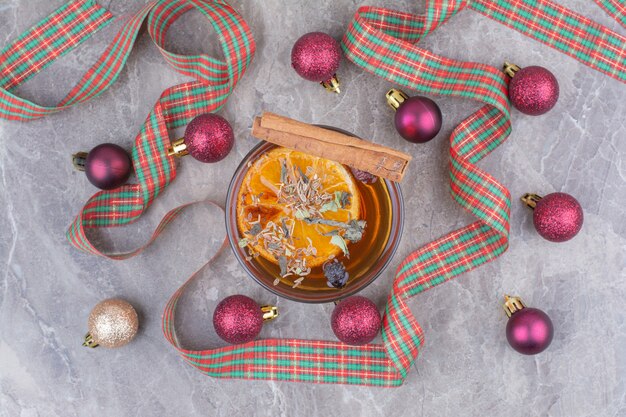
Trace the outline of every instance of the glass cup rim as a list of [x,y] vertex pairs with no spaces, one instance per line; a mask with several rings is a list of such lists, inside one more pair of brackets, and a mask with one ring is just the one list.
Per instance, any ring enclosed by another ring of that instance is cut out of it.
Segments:
[[[398,218],[392,222],[389,239],[378,259],[385,258],[381,264],[376,266],[376,271],[370,276],[365,276],[359,281],[360,285],[355,285],[341,289],[336,293],[327,297],[311,298],[298,297],[281,291],[279,287],[270,285],[262,278],[257,276],[250,268],[248,263],[242,255],[238,243],[239,232],[236,223],[232,221],[233,206],[236,207],[236,202],[232,201],[233,196],[239,193],[235,189],[236,181],[242,174],[251,160],[272,149],[281,146],[265,141],[261,141],[246,154],[236,169],[229,184],[226,199],[226,208],[225,223],[229,244],[238,262],[249,276],[261,286],[280,297],[299,302],[316,304],[336,301],[358,293],[375,281],[386,269],[396,253],[402,236],[404,225],[404,201],[401,189],[399,184],[383,178],[378,179],[385,181],[389,194],[395,194],[397,204],[392,202],[392,214]],[[331,127],[321,126],[329,129],[336,130],[352,135],[347,132]],[[397,206],[394,211],[394,204]]]

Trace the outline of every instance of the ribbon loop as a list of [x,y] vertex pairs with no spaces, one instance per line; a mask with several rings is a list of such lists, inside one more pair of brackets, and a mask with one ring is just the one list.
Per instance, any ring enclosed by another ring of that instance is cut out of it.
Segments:
[[[127,21],[105,52],[68,96],[65,101],[68,105],[87,100],[99,94],[115,81],[129,54],[143,21],[148,19],[148,32],[167,61],[177,70],[196,79],[169,88],[164,91],[147,118],[135,140],[132,152],[132,158],[138,183],[124,186],[114,190],[99,192],[91,198],[69,228],[67,235],[72,244],[83,251],[115,259],[125,259],[142,251],[145,246],[129,253],[106,255],[92,245],[85,233],[85,228],[122,226],[137,220],[156,198],[176,177],[176,167],[174,158],[166,154],[169,143],[168,130],[187,124],[191,119],[199,114],[216,111],[222,107],[250,62],[255,49],[249,29],[241,17],[227,4],[215,1],[185,0],[162,0],[145,6]],[[190,10],[199,10],[217,31],[225,58],[224,62],[204,55],[185,56],[169,52],[163,46],[167,30],[176,19]],[[165,225],[169,223],[183,208],[177,208],[167,214],[148,243],[154,240]]]
[[0,54],[0,117],[12,120],[28,121],[64,109],[64,104],[54,107],[45,107],[19,97],[10,92],[16,86],[26,81],[49,65],[55,60],[86,40],[94,33],[108,24],[112,19],[112,15],[105,9],[99,6],[92,0],[81,0],[65,4],[4,48]]
[[[423,343],[423,331],[407,305],[407,299],[498,257],[508,248],[510,201],[509,190],[475,165],[506,139],[511,129],[506,77],[499,69],[478,63],[462,62],[436,55],[417,46],[417,42],[467,6],[567,54],[620,81],[626,82],[626,38],[549,0],[428,0],[426,14],[419,16],[366,6],[358,10],[343,39],[342,47],[349,60],[373,74],[416,91],[474,99],[484,105],[455,128],[450,138],[450,188],[453,199],[475,216],[478,220],[414,251],[398,267],[383,319],[383,345],[349,346],[338,342],[274,339],[199,351],[187,350],[177,341],[174,323],[177,302],[196,272],[168,301],[163,316],[163,334],[187,362],[209,375],[222,378],[271,379],[304,382],[356,384],[391,387],[402,385]],[[145,246],[124,254],[104,254],[88,240],[84,229],[125,225],[137,219],[177,175],[173,158],[167,155],[168,129],[182,126],[198,114],[217,110],[223,105],[251,61],[256,47],[245,20],[222,0],[160,0],[146,5],[127,21],[103,55],[57,107],[43,107],[17,97],[9,91],[112,20],[110,14],[90,0],[79,0],[68,3],[0,52],[0,117],[15,120],[31,120],[97,96],[113,83],[123,67],[144,19],[148,18],[148,31],[168,63],[181,73],[196,80],[165,89],[136,138],[132,153],[138,183],[99,193],[90,198],[67,232],[69,241],[80,250],[113,259],[126,259],[142,251]],[[195,8],[204,14],[218,34],[224,55],[223,60],[203,55],[185,56],[169,52],[163,47],[166,30],[181,14]],[[620,0],[595,0],[624,26],[625,10]],[[187,205],[168,211],[146,246],[183,210]]]

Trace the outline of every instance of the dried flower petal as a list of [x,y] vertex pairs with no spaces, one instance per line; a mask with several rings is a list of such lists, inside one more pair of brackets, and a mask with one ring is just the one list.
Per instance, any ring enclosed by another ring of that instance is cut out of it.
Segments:
[[330,243],[335,245],[339,247],[342,250],[346,257],[349,257],[349,251],[347,247],[346,240],[345,242],[344,238],[337,234],[338,235],[333,235],[331,238]]
[[280,275],[284,277],[287,272],[287,258],[284,256],[280,256],[278,259],[280,271]]
[[260,223],[256,223],[246,232],[254,236],[258,235],[262,230]]

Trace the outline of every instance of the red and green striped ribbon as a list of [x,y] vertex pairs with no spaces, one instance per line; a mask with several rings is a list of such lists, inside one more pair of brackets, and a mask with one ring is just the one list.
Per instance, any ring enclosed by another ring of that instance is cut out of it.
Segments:
[[[591,67],[621,81],[626,83],[626,37],[619,34],[585,17],[549,0],[523,0],[519,1],[503,0],[473,0],[468,3],[471,8],[488,17],[493,19],[570,56]],[[594,0],[622,25],[626,25],[625,15],[626,9],[626,3],[622,0]]]
[[[124,65],[143,22],[147,19],[147,31],[168,63],[179,72],[196,80],[167,88],[161,95],[136,138],[132,153],[132,159],[138,183],[125,185],[112,191],[102,191],[90,198],[69,229],[67,235],[72,244],[84,251],[117,259],[125,259],[139,253],[159,235],[162,229],[181,212],[183,207],[178,207],[166,215],[147,244],[131,253],[104,255],[88,239],[85,233],[86,228],[118,226],[136,221],[166,186],[175,179],[176,169],[173,157],[166,155],[169,142],[168,130],[184,125],[197,115],[219,110],[224,104],[251,61],[255,50],[255,44],[246,22],[227,3],[220,1],[190,0],[162,0],[147,5],[126,22],[106,51],[63,101],[63,105],[69,105],[95,97],[114,82]],[[204,55],[184,56],[167,51],[163,46],[166,32],[176,19],[190,10],[200,11],[209,21],[218,35],[224,56],[224,61]]]
[[605,10],[608,14],[614,18],[626,29],[626,3],[622,0],[595,0],[597,4]]
[[[498,257],[508,246],[510,196],[507,189],[474,165],[504,141],[511,130],[506,77],[498,69],[477,63],[461,62],[435,55],[417,46],[418,41],[467,6],[571,56],[589,66],[625,82],[625,38],[557,4],[544,0],[493,0],[457,1],[427,0],[427,14],[420,16],[372,7],[359,8],[342,41],[347,58],[363,68],[394,83],[420,92],[470,98],[484,105],[455,128],[450,138],[450,181],[452,197],[478,220],[415,251],[399,265],[383,318],[383,343],[356,347],[336,342],[283,339],[261,340],[245,344],[200,351],[186,350],[177,340],[174,326],[176,305],[187,284],[178,289],[165,306],[163,332],[186,361],[208,375],[225,378],[270,379],[307,382],[392,386],[402,385],[423,341],[423,332],[406,304],[410,297]],[[220,109],[247,67],[254,53],[254,42],[245,22],[226,2],[199,0],[162,0],[149,4],[128,20],[99,60],[57,107],[42,107],[9,92],[111,20],[111,15],[92,1],[76,1],[66,4],[0,52],[0,117],[16,120],[29,120],[93,98],[115,81],[129,54],[142,22],[147,19],[148,32],[167,61],[178,71],[195,79],[165,90],[137,136],[132,157],[139,182],[93,195],[67,232],[70,242],[83,251],[121,260],[142,251],[109,255],[100,252],[87,238],[84,229],[123,225],[136,220],[175,176],[175,165],[165,152],[169,142],[167,130],[187,123],[195,115]],[[218,33],[225,57],[223,61],[202,55],[186,57],[166,51],[162,46],[166,31],[175,19],[192,8],[203,12]],[[595,1],[624,25],[624,5],[618,0]],[[169,211],[154,233],[151,242],[186,206]]]
[[110,23],[113,17],[108,11],[91,1],[76,1],[65,4],[32,28],[21,35],[0,52],[0,117],[11,120],[18,120],[25,121],[41,117],[64,109],[66,106],[45,107],[19,97],[10,92],[15,87],[29,79],[56,59],[87,39],[92,34]]
[[[145,21],[149,34],[164,57],[177,71],[195,80],[165,89],[148,116],[135,140],[132,150],[132,160],[138,182],[109,191],[99,192],[90,198],[68,230],[67,236],[71,244],[86,252],[115,259],[126,259],[139,253],[154,240],[185,206],[176,208],[167,213],[146,245],[129,253],[117,254],[105,254],[95,247],[86,236],[85,229],[90,228],[119,226],[136,221],[177,174],[174,159],[166,153],[170,143],[168,130],[184,125],[197,115],[218,110],[222,107],[254,56],[255,44],[248,26],[241,16],[223,0],[161,0],[149,3],[127,20],[103,54],[57,106],[45,107],[19,97],[10,91],[111,21],[114,16],[91,0],[77,0],[65,4],[3,49],[0,53],[0,118],[25,121],[56,112],[98,96],[116,81],[126,62],[141,28]],[[225,59],[220,60],[204,55],[184,56],[167,51],[163,46],[166,33],[176,19],[190,10],[196,10],[204,15],[217,33]]]
[[[421,92],[470,98],[483,103],[483,107],[456,127],[450,138],[450,184],[453,197],[462,206],[476,216],[478,220],[415,251],[399,265],[383,318],[383,345],[372,344],[356,348],[337,342],[272,339],[201,351],[186,350],[177,343],[174,326],[176,304],[187,283],[168,302],[163,319],[163,328],[167,339],[178,348],[187,362],[211,376],[227,378],[272,379],[305,382],[353,384],[391,387],[401,385],[418,354],[418,350],[423,342],[423,332],[407,305],[407,299],[425,290],[492,260],[504,252],[508,246],[510,197],[507,189],[488,174],[477,167],[476,163],[498,146],[510,134],[510,118],[507,94],[507,79],[500,70],[486,65],[456,61],[435,55],[416,46],[417,42],[466,6],[466,1],[428,1],[426,15],[418,16],[379,8],[363,7],[358,10],[343,39],[343,48],[348,59],[367,70],[392,82]],[[592,52],[581,39],[594,39],[596,28],[584,20],[580,27],[589,29],[589,37],[579,37],[564,43],[551,40],[547,44],[565,51],[590,66],[623,80],[624,75],[623,64],[600,42]],[[531,28],[525,33],[541,40],[546,32],[552,37],[566,36],[567,31],[557,23],[554,27]],[[522,16],[509,15],[506,22],[516,28],[523,23]],[[497,9],[508,2],[490,2],[494,18],[502,19]],[[549,13],[546,7],[534,9],[537,16],[531,21],[542,21],[541,13]],[[561,17],[568,22],[575,14],[561,8]],[[526,5],[560,7],[551,3],[527,1]],[[524,2],[518,1],[514,4],[520,8]],[[588,55],[579,54],[580,50],[588,51]]]

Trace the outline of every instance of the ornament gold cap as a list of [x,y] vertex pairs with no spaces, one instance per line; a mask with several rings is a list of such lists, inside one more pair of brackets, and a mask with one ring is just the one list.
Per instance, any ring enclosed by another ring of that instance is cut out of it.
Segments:
[[72,163],[75,169],[79,171],[85,171],[85,165],[88,154],[87,152],[78,152],[72,155]]
[[99,345],[89,332],[87,333],[84,338],[84,341],[82,345],[86,347],[95,348],[99,346]]
[[185,142],[184,137],[171,142],[167,152],[168,156],[175,156],[180,157],[184,156],[188,154],[187,146]]
[[512,78],[514,77],[516,72],[517,72],[521,69],[518,65],[511,63],[505,61],[504,65],[503,66],[503,70],[508,76]]
[[265,305],[261,307],[261,310],[263,314],[263,319],[264,321],[268,321],[273,320],[279,316],[278,307],[269,305]]
[[392,88],[386,94],[386,99],[389,106],[395,111],[399,108],[401,104],[409,98],[409,96],[401,90]]
[[526,193],[521,197],[521,201],[525,203],[526,205],[532,209],[535,209],[536,205],[542,198],[542,197],[536,194],[528,193]]
[[320,83],[327,91],[332,92],[339,94],[341,91],[339,87],[340,87],[340,83],[338,79],[336,74],[334,74],[331,78],[327,80]]
[[508,318],[518,311],[522,310],[525,306],[521,299],[517,296],[511,296],[504,294],[505,301],[503,307]]

